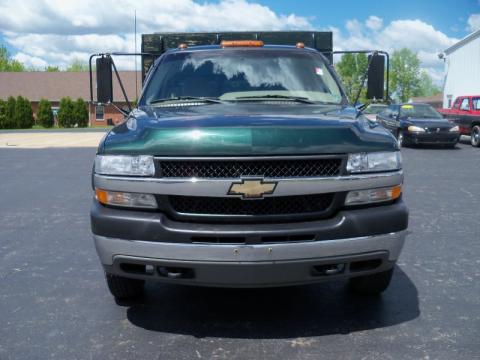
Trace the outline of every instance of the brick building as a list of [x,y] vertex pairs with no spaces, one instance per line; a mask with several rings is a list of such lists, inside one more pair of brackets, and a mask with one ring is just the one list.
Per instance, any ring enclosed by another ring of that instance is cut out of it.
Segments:
[[440,93],[435,95],[423,97],[413,97],[411,100],[416,103],[425,103],[430,105],[434,107],[435,108],[442,108],[443,100],[443,95],[444,94]]
[[[96,105],[90,103],[89,78],[89,72],[0,72],[0,98],[5,100],[10,96],[16,97],[20,95],[31,101],[35,119],[40,99],[44,98],[51,101],[54,114],[58,111],[59,102],[62,97],[68,96],[74,100],[80,97],[84,99],[87,103],[89,108],[89,122],[90,126],[103,126],[115,124],[124,119],[123,115],[112,105]],[[119,73],[130,101],[134,101],[136,97],[135,88],[135,71],[121,71]],[[113,82],[114,102],[116,106],[121,108],[126,107],[125,101],[116,77],[114,76]],[[138,94],[140,94],[141,84],[141,75],[139,71],[137,74]],[[94,73],[93,84],[95,97],[95,75]]]

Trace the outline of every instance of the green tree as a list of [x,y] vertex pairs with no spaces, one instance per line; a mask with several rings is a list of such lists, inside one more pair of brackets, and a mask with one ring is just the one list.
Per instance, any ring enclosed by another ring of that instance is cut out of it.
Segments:
[[18,72],[25,71],[25,66],[21,63],[18,61],[11,58],[5,46],[1,45],[3,46],[0,46],[0,71],[3,72]]
[[53,127],[54,123],[54,118],[52,110],[50,101],[49,101],[45,99],[41,99],[39,103],[39,105],[37,113],[37,123],[46,128],[50,128]]
[[44,67],[44,71],[49,72],[59,72],[60,70],[58,66],[49,66],[51,65]]
[[58,118],[58,123],[60,127],[71,128],[74,124],[74,104],[70,97],[65,97],[60,100],[60,104],[57,116]]
[[[361,86],[361,82],[368,65],[368,60],[367,55],[362,53],[358,54],[347,54],[349,53],[343,55],[340,61],[335,66],[337,71],[341,78],[345,88],[347,96],[352,104]],[[363,87],[360,94],[359,102],[366,102],[366,88]]]
[[88,125],[88,119],[89,115],[87,107],[85,101],[81,98],[79,98],[75,101],[74,105],[73,116],[73,124],[75,124],[79,127],[87,127]]
[[430,96],[435,95],[441,92],[441,89],[435,84],[433,82],[429,74],[424,70],[423,69],[420,73],[419,83],[415,96]]
[[89,71],[89,67],[87,63],[86,62],[79,59],[74,59],[66,69],[66,71],[74,72],[78,72]]
[[6,101],[0,99],[0,129],[4,129],[5,127],[5,123],[7,118],[6,114],[7,106]]
[[419,93],[420,77],[420,61],[417,54],[406,48],[402,48],[402,49],[394,51],[391,57],[390,66],[390,88],[392,92],[395,92],[396,96],[401,102],[405,102]]
[[33,114],[30,101],[22,96],[18,96],[16,100],[15,111],[14,119],[15,119],[16,128],[31,128],[34,123]]
[[16,101],[14,97],[13,96],[9,96],[6,103],[6,117],[4,121],[4,128],[8,129],[12,129],[16,127],[15,118]]

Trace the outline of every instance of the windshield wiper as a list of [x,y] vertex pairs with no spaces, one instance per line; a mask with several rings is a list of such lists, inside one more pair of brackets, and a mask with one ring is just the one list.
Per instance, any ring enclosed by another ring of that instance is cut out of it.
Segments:
[[153,104],[171,101],[182,101],[189,100],[202,101],[208,103],[222,103],[222,101],[217,98],[206,97],[186,96],[175,96],[177,97],[163,98],[151,100],[148,104]]
[[283,99],[296,102],[309,104],[313,104],[316,103],[312,101],[305,97],[301,97],[282,95],[275,95],[271,94],[273,95],[265,95],[249,96],[245,96],[237,97],[233,100],[256,100],[260,101],[266,99]]

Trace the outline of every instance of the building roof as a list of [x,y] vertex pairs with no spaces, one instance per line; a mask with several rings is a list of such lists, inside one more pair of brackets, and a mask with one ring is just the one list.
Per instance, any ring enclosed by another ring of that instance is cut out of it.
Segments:
[[480,37],[480,29],[479,29],[470,34],[453,45],[448,48],[444,51],[446,55],[450,54],[459,48],[472,41]]
[[443,102],[443,96],[442,92],[431,96],[421,97],[414,97],[412,98],[412,102],[419,103],[426,103],[439,102]]
[[[73,99],[80,97],[87,101],[90,100],[89,79],[89,72],[43,72],[0,72],[0,99],[5,99],[11,96],[15,97],[20,95],[27,98],[31,101],[38,101],[43,98],[53,101],[58,101],[63,97],[69,96]],[[119,74],[124,86],[125,90],[130,101],[135,100],[136,96],[135,87],[135,71],[120,71]],[[114,74],[113,76],[113,89],[114,101],[119,102],[124,102],[124,98],[120,86]],[[140,94],[141,86],[141,73],[137,71],[138,83],[138,94]],[[93,82],[94,100],[96,97],[96,77],[94,72],[93,77]]]

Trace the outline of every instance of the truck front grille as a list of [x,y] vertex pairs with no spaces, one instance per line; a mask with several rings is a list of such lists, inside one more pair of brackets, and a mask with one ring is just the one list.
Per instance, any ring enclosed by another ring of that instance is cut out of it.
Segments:
[[325,158],[309,158],[258,160],[252,159],[246,160],[240,159],[222,159],[196,160],[192,159],[180,160],[157,160],[157,168],[159,168],[159,176],[165,178],[212,178],[216,179],[227,178],[239,178],[243,176],[256,176],[270,178],[314,177],[329,177],[341,175],[342,163],[342,157],[327,157]]
[[169,196],[170,203],[174,211],[181,214],[202,215],[219,215],[238,216],[261,215],[267,216],[278,215],[288,215],[315,214],[324,212],[331,206],[335,194],[329,193],[327,194],[322,194],[295,196],[269,197],[257,200],[243,200],[239,198],[226,198],[206,197],[184,196]]
[[436,134],[440,133],[441,134],[452,134],[450,131],[450,127],[431,127],[424,129],[429,133]]

